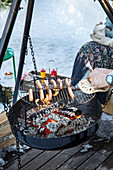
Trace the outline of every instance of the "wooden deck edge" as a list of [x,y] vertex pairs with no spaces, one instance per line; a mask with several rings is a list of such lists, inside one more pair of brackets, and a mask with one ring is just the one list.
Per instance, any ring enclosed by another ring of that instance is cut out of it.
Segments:
[[14,137],[12,138],[7,140],[0,143],[0,149],[5,148],[3,147],[9,146],[15,143],[16,143],[16,138]]
[[12,131],[10,125],[8,121],[8,119],[6,115],[6,112],[5,111],[1,113],[0,116],[0,149],[5,148],[3,147],[9,146],[15,143],[16,141],[16,140],[13,134],[12,135]]
[[1,113],[0,116],[0,126],[8,122],[7,115],[6,117],[6,112],[5,111]]
[[10,124],[8,123],[4,125],[5,126],[0,127],[0,138],[2,138],[11,134],[12,134],[12,129],[11,131]]

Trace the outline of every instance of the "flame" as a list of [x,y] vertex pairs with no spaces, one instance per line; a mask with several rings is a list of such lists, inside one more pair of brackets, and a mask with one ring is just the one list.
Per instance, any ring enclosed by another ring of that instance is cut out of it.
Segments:
[[46,96],[43,102],[48,104],[49,102],[50,104],[49,99],[49,95],[47,93]]
[[47,93],[45,98],[44,98],[42,107],[44,108],[48,107],[49,104],[50,106],[49,95]]
[[39,98],[35,100],[36,105],[39,106],[39,103],[38,103],[40,99]]
[[53,89],[55,93],[54,92],[53,96],[57,96],[59,94],[59,90],[61,89]]
[[49,121],[54,123],[58,122],[56,121],[52,119],[49,120]]
[[63,109],[65,105],[64,103],[61,107],[61,109]]
[[59,113],[59,109],[55,108],[54,107],[54,111],[57,113]]
[[80,118],[82,115],[82,114],[78,116],[76,116],[76,118]]
[[47,105],[50,105],[49,97],[47,93],[46,96],[43,101],[42,100],[40,104],[40,99],[38,97],[35,101],[36,105],[38,106],[38,110],[44,110],[42,109],[49,106]]
[[9,76],[13,74],[11,72],[7,72],[6,71],[5,75]]

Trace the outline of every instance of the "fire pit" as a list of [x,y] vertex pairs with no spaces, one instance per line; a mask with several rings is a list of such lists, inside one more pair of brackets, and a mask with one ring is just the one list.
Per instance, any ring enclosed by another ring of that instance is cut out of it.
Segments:
[[[57,149],[70,147],[79,143],[86,138],[91,136],[95,133],[98,128],[100,121],[101,112],[102,112],[100,104],[96,98],[95,94],[91,95],[86,94],[81,92],[79,88],[71,87],[71,84],[68,78],[63,78],[62,80],[58,79],[54,80],[54,79],[45,80],[42,84],[40,80],[35,80],[21,86],[20,89],[20,98],[13,106],[10,112],[10,118],[12,122],[13,126],[17,126],[18,128],[17,132],[19,140],[23,143],[30,146],[35,148],[46,149]],[[16,125],[18,121],[18,126]],[[15,132],[13,127],[14,134]]]

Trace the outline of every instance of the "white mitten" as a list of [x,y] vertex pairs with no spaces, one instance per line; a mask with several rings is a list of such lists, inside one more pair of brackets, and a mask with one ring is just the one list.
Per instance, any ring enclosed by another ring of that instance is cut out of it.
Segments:
[[93,30],[93,34],[105,35],[105,25],[101,22],[98,24],[96,24]]

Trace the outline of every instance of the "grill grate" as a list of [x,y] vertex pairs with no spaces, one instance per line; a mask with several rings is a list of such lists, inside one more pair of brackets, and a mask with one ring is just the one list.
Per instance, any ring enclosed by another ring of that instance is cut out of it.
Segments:
[[[20,98],[31,105],[36,105],[37,101],[41,104],[39,105],[43,105],[44,108],[45,106],[45,104],[49,100],[48,97],[49,94],[52,93],[52,98],[50,100],[51,103],[54,103],[58,101],[64,101],[66,103],[68,101],[76,101],[77,104],[83,104],[88,102],[94,98],[95,96],[95,94],[89,94],[83,93],[80,89],[75,86],[75,87],[70,85],[70,87],[68,88],[67,84],[66,83],[66,78],[62,79],[61,78],[63,88],[61,90],[59,83],[56,81],[54,81],[56,84],[56,88],[54,88],[55,85],[52,84],[50,79],[48,80],[46,80],[48,84],[45,88],[45,86],[43,82],[42,84],[40,80],[37,81],[39,81],[41,85],[41,89],[38,87],[35,80],[27,82],[22,85],[21,85],[19,93]],[[29,92],[30,89],[33,97],[33,99],[32,101],[28,100]],[[44,97],[43,101],[45,101],[45,103],[43,102],[41,102],[41,99],[40,95],[41,91],[44,95]],[[72,92],[74,96],[74,99],[71,95],[70,97],[69,89],[69,88],[73,91]],[[69,82],[71,82],[71,79],[69,79]],[[26,97],[27,95],[27,99]],[[48,103],[49,105],[49,102]]]

